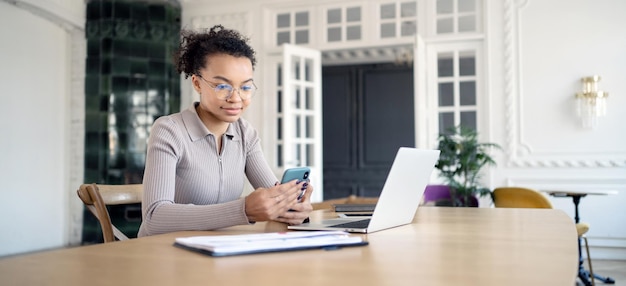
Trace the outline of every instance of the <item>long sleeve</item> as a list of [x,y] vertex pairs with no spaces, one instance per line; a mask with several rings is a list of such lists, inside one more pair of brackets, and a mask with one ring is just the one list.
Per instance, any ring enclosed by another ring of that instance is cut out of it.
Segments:
[[153,126],[148,144],[148,150],[144,175],[144,195],[142,205],[143,221],[139,232],[139,236],[186,230],[209,230],[249,223],[245,211],[245,199],[241,197],[247,173],[254,188],[271,186],[277,180],[261,153],[257,132],[243,119],[231,124],[223,139],[222,154],[218,154],[215,137],[203,126],[194,110],[190,109],[181,113],[159,118]]

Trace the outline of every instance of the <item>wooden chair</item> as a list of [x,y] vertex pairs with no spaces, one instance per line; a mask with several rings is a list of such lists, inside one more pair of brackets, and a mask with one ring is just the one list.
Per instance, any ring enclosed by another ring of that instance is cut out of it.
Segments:
[[[536,190],[519,187],[501,187],[494,189],[492,196],[495,207],[504,208],[554,208],[546,196]],[[589,229],[589,224],[582,222],[576,224],[576,228],[579,239],[583,239],[584,241],[592,284],[595,285],[595,282],[587,239],[585,235]]]
[[116,238],[119,240],[128,240],[129,238],[113,225],[106,207],[108,205],[116,205],[141,203],[143,194],[143,184],[112,185],[82,184],[77,191],[78,196],[89,210],[98,220],[101,226],[104,240],[105,243],[114,242]]

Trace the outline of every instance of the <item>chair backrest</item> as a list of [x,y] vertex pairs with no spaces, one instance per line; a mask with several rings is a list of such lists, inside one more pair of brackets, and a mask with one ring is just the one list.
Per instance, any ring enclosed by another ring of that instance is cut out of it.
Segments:
[[98,220],[101,226],[104,240],[105,243],[115,241],[115,239],[126,240],[129,238],[112,224],[106,205],[115,205],[141,203],[143,194],[143,184],[112,185],[82,184],[77,191],[78,196],[85,205]]
[[535,190],[527,188],[517,187],[498,187],[493,192],[493,199],[495,207],[504,208],[553,208],[552,204],[545,195]]
[[451,193],[449,185],[436,185],[430,184],[426,186],[423,196],[423,204],[427,204],[431,202],[436,203],[437,201],[446,200],[451,202]]

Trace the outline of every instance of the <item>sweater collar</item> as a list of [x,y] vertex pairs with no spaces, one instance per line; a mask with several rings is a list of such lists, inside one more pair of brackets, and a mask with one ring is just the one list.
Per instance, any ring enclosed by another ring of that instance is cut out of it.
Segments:
[[[184,125],[191,140],[196,141],[204,138],[209,135],[213,135],[215,138],[215,134],[214,134],[208,130],[201,120],[197,112],[196,108],[199,104],[199,102],[194,102],[189,108],[185,110],[181,113]],[[224,134],[232,140],[238,140],[237,136],[232,123],[231,123]]]

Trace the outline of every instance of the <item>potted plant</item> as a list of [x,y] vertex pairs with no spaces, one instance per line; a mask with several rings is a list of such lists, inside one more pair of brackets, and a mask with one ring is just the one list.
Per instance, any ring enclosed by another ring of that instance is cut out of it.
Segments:
[[490,194],[490,189],[480,185],[480,172],[483,167],[489,165],[497,165],[488,152],[492,148],[501,149],[500,146],[494,143],[482,143],[478,142],[478,134],[475,130],[462,126],[448,128],[444,134],[440,134],[438,138],[438,148],[440,151],[440,157],[435,167],[440,171],[439,176],[444,179],[451,189],[452,206],[477,206],[477,197]]

